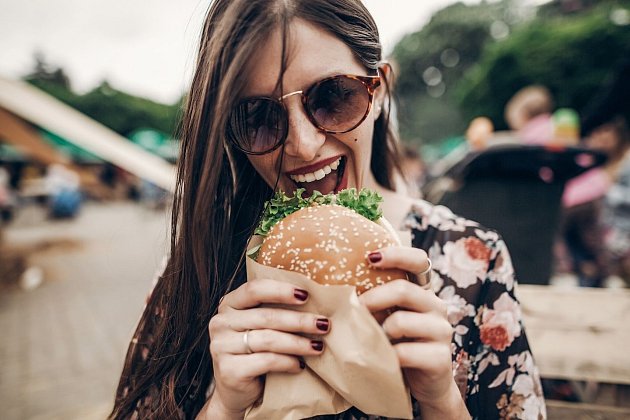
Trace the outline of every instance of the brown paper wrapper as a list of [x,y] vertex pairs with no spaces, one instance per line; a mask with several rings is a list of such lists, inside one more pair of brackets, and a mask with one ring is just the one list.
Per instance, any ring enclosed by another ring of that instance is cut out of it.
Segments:
[[324,336],[325,350],[320,356],[304,358],[307,366],[300,374],[271,373],[267,375],[262,400],[248,409],[245,416],[246,420],[298,419],[327,414],[337,414],[353,406],[368,414],[405,419],[412,419],[412,408],[409,390],[405,384],[395,351],[381,327],[365,307],[359,303],[354,286],[327,286],[318,284],[301,274],[262,265],[247,257],[247,281],[265,278],[288,282],[309,292],[307,304],[290,309],[324,315],[331,320],[331,331]]

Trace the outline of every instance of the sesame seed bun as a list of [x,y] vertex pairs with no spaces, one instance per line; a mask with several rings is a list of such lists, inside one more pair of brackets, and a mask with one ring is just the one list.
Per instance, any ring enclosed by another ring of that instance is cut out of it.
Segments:
[[298,210],[274,225],[269,234],[264,240],[260,249],[257,260],[261,264],[300,273],[321,284],[330,285],[356,285],[358,295],[377,286],[396,279],[407,279],[406,272],[396,269],[379,269],[369,266],[367,258],[368,254],[380,248],[399,244],[398,238],[382,226],[345,207],[333,205],[316,205]]

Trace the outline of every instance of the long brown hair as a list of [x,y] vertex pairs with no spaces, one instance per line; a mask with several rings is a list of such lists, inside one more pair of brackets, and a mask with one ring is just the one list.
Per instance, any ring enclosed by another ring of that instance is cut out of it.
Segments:
[[[181,126],[181,149],[172,217],[170,258],[166,269],[152,293],[128,350],[111,418],[127,418],[137,409],[141,416],[164,418],[178,417],[193,418],[205,403],[205,393],[213,376],[209,347],[208,322],[217,310],[220,298],[245,281],[243,266],[246,244],[254,229],[266,199],[272,194],[271,189],[256,172],[246,157],[228,144],[224,135],[228,110],[232,109],[244,86],[246,63],[274,28],[281,27],[286,42],[287,28],[293,18],[299,17],[327,30],[349,46],[366,69],[375,71],[383,59],[376,24],[360,0],[215,0],[209,9],[203,30],[196,67]],[[375,123],[371,168],[377,182],[392,190],[394,170],[397,166],[397,143],[390,129],[388,112],[383,112]]]

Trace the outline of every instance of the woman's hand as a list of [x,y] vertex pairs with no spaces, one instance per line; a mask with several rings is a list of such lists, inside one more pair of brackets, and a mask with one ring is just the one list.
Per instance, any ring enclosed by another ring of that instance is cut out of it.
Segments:
[[305,366],[301,356],[314,356],[322,353],[324,346],[322,340],[303,337],[299,334],[322,335],[330,330],[330,320],[316,314],[299,312],[293,310],[259,306],[263,304],[279,304],[297,306],[303,305],[308,298],[308,293],[290,284],[273,280],[262,279],[247,283],[225,296],[222,300],[218,312],[209,322],[210,350],[213,362],[215,386],[213,394],[199,416],[213,419],[230,418],[243,418],[245,410],[259,398],[263,389],[263,381],[262,376],[270,372],[299,373]]
[[[392,342],[397,355],[412,396],[419,402],[424,418],[466,418],[467,412],[453,378],[452,369],[451,343],[453,330],[447,319],[447,305],[431,291],[405,280],[395,280],[361,294],[360,299],[373,314],[391,308],[397,308],[382,322],[382,327]],[[409,247],[387,247],[370,254],[368,258],[372,266],[382,268],[397,268],[413,274],[428,270],[429,264],[426,253],[422,250]]]

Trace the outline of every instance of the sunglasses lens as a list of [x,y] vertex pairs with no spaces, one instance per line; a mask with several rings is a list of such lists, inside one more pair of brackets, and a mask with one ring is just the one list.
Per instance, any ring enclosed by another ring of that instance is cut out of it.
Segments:
[[286,136],[287,130],[287,120],[285,111],[281,104],[270,99],[262,98],[257,98],[241,102],[232,112],[229,119],[228,128],[228,138],[239,148],[247,152],[258,154],[267,152],[272,150],[280,144]]
[[361,81],[345,76],[339,76],[322,81],[312,87],[307,94],[307,108],[313,118],[321,128],[333,132],[342,132],[351,130],[360,124],[364,118],[368,109],[370,100],[368,89]]

